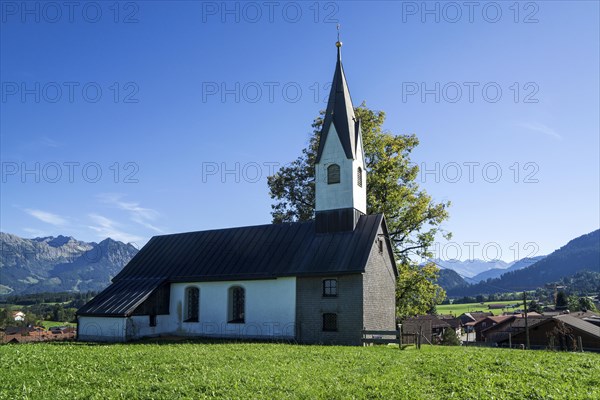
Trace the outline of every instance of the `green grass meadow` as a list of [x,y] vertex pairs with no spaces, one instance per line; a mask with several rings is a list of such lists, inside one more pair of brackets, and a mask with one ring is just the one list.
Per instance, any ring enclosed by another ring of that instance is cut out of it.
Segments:
[[65,322],[49,321],[42,321],[41,325],[45,328],[48,329],[55,326],[74,327],[78,326],[77,325],[76,323]]
[[424,346],[420,351],[413,348],[401,351],[396,348],[383,346],[362,347],[312,346],[254,343],[181,343],[96,344],[74,343],[42,343],[0,346],[0,399],[110,399],[115,398],[136,399],[215,398],[248,399],[314,398],[329,399],[550,399],[600,399],[600,354],[513,350],[503,349]]
[[[522,301],[515,300],[511,301],[499,301],[480,303],[452,304],[437,305],[436,309],[439,314],[452,314],[458,316],[466,312],[478,311],[493,312],[494,315],[501,315],[505,311],[512,311],[521,308],[522,310]],[[504,310],[502,309],[490,309],[487,307],[491,304],[519,304],[519,307],[515,308],[510,307]]]

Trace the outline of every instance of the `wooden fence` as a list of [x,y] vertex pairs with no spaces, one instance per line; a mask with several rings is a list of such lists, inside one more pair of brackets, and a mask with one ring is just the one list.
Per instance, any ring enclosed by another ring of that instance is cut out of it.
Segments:
[[398,344],[399,349],[402,349],[407,346],[414,345],[419,349],[421,342],[419,334],[409,333],[403,333],[399,330],[392,331],[380,330],[362,330],[362,340],[363,346],[373,344]]

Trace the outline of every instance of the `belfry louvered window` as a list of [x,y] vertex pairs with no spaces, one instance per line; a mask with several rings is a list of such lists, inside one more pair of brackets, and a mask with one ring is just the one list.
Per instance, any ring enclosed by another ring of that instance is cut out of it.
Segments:
[[333,184],[340,183],[340,166],[336,164],[333,164],[327,167],[327,183],[329,184]]
[[185,294],[186,300],[185,318],[184,322],[199,322],[199,289],[195,287],[186,288]]
[[358,167],[357,172],[357,183],[359,187],[362,187],[363,185],[363,172],[361,167]]

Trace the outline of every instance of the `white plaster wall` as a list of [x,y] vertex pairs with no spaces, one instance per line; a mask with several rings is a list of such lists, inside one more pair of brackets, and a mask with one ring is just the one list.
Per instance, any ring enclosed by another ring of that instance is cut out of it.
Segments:
[[78,319],[78,340],[102,341],[111,342],[121,342],[126,340],[126,318],[93,317],[80,316]]
[[[320,161],[316,166],[316,211],[321,211],[345,208],[354,208],[366,214],[366,172],[364,166],[364,161],[362,143],[362,139],[359,139],[359,144],[357,145],[356,160],[347,159],[343,148],[333,123],[330,128]],[[331,185],[327,183],[327,168],[332,164],[338,164],[340,167],[340,183]],[[363,170],[363,188],[359,187],[357,183],[357,169],[359,165]]]
[[[165,325],[160,323],[159,333],[170,333],[178,335],[227,337],[284,338],[293,338],[295,334],[296,290],[296,277],[286,277],[277,279],[265,280],[213,282],[177,283],[171,284],[170,316],[160,316],[168,319]],[[245,290],[245,324],[228,324],[228,293],[231,286],[242,286]],[[200,311],[199,322],[183,322],[185,298],[185,289],[191,286],[199,287],[200,293]]]
[[128,333],[129,338],[137,338],[158,336],[163,333],[169,333],[172,329],[170,323],[170,315],[156,315],[156,326],[151,327],[149,317],[148,315],[130,316],[128,323]]

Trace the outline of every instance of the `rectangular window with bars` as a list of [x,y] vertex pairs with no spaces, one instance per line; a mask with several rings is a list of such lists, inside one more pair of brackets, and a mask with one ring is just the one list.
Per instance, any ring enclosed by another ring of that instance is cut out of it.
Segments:
[[338,331],[337,330],[337,314],[333,313],[324,313],[323,316],[323,331],[332,332]]

